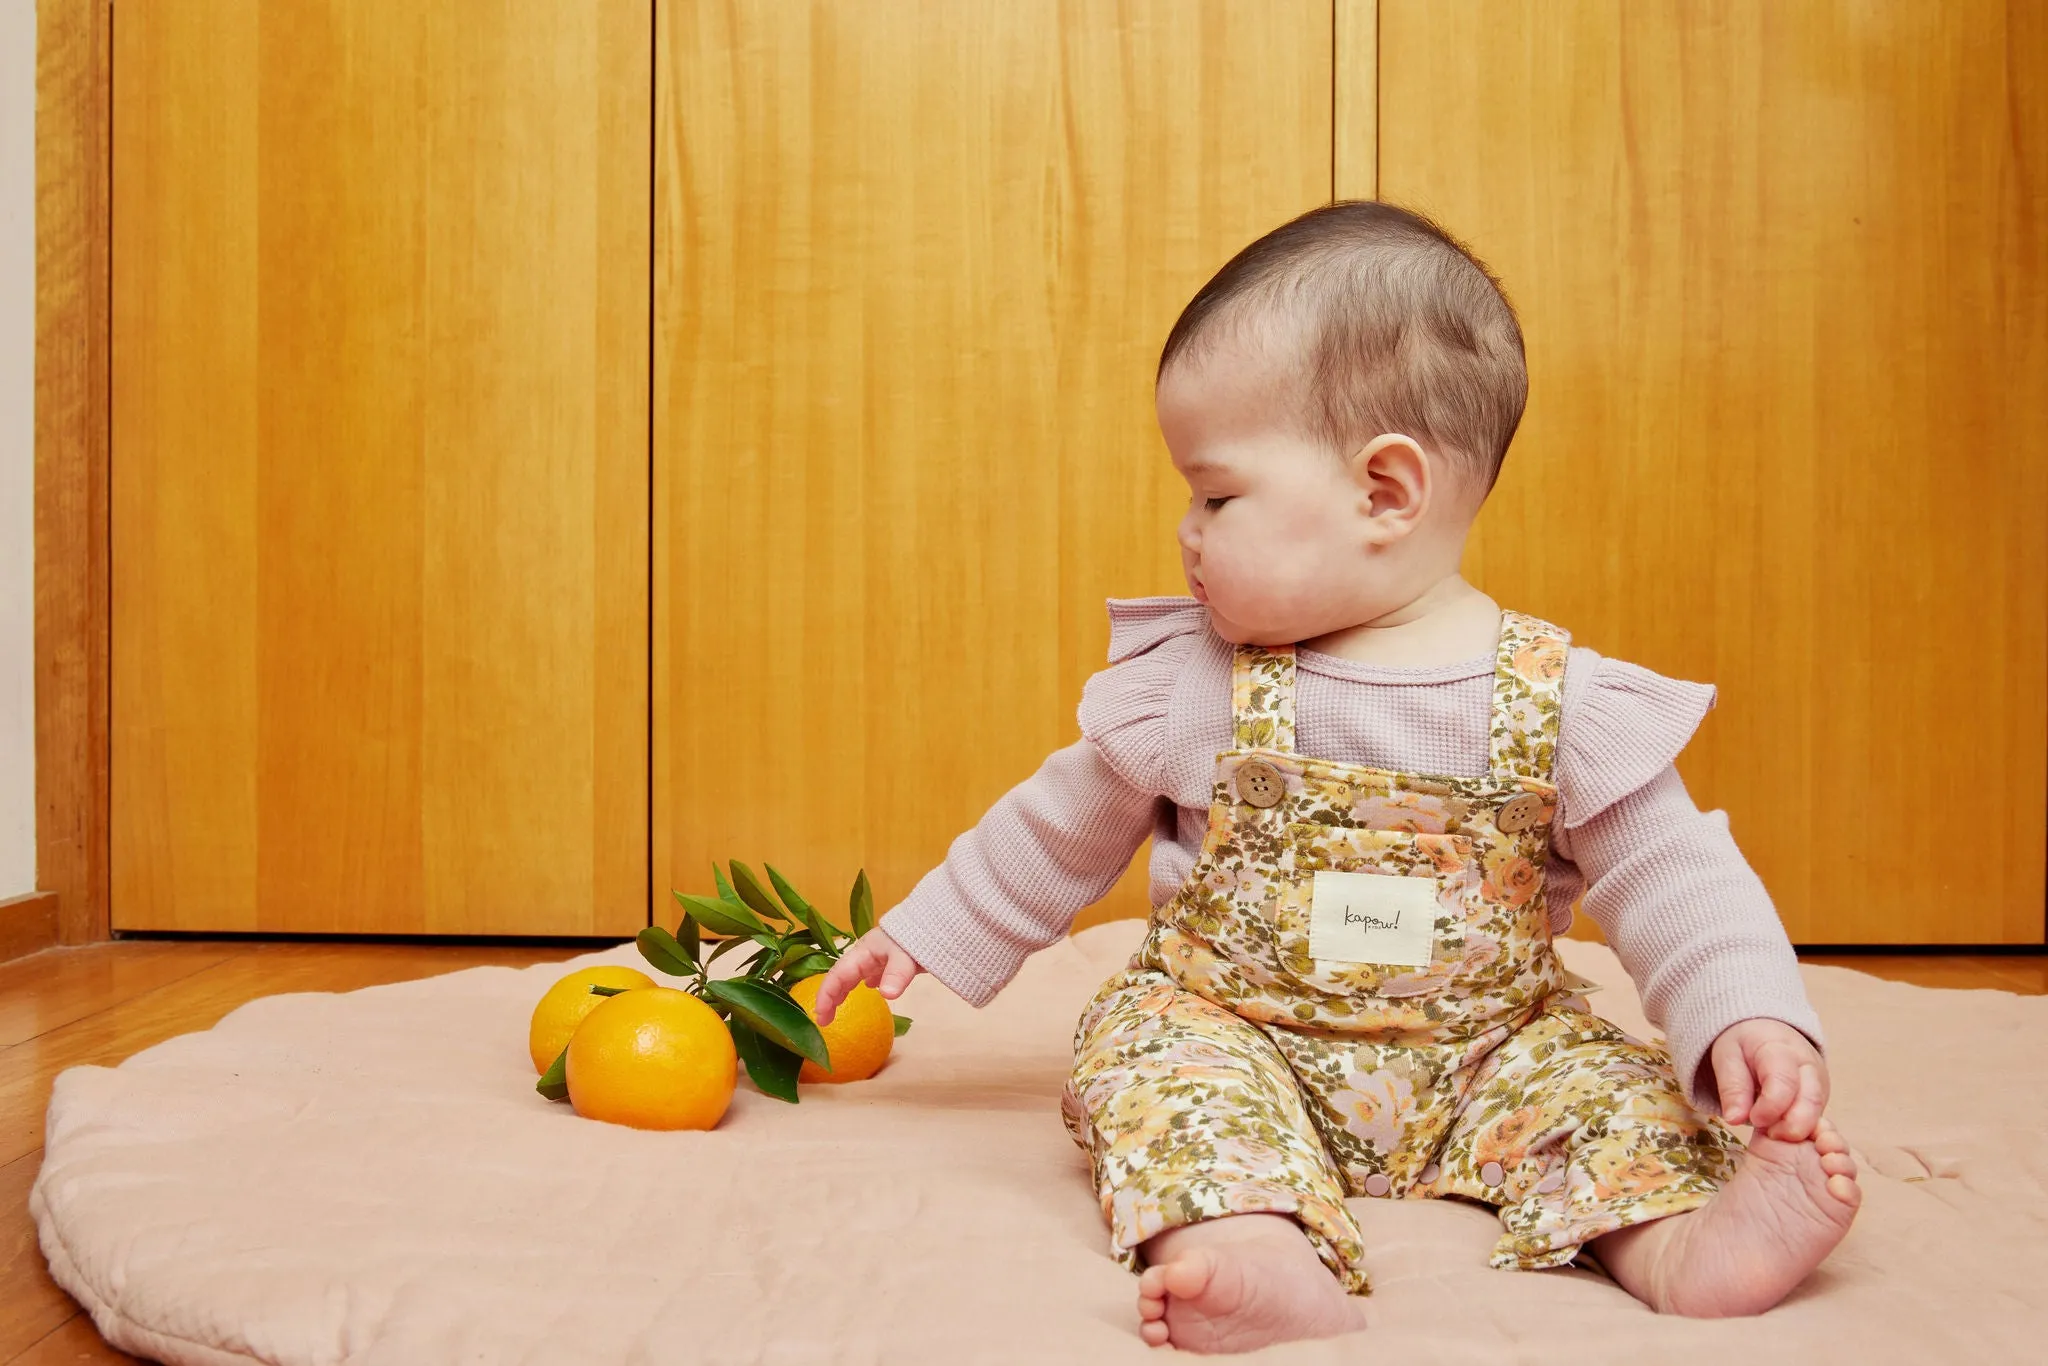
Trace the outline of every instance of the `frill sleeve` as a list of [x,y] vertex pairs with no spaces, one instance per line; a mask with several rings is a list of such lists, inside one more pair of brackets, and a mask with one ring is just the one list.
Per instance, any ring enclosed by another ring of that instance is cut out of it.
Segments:
[[1633,664],[1604,658],[1588,650],[1573,650],[1567,677],[1556,774],[1561,800],[1560,824],[1569,832],[1670,770],[1715,703],[1715,689],[1709,685],[1670,679]]
[[1110,667],[1094,675],[1085,686],[1079,710],[1080,732],[1098,749],[1109,766],[1132,787],[1153,795],[1167,795],[1166,758],[1169,709],[1176,684],[1208,628],[1207,611],[1191,598],[1157,598],[1110,600]]

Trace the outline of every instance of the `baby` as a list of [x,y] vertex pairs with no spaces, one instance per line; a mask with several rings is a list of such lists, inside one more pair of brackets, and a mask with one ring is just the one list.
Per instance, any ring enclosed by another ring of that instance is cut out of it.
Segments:
[[[829,974],[816,1001],[821,1020],[863,979],[893,999],[922,970],[979,1006],[1108,889],[1149,835],[1154,911],[1142,949],[1083,1012],[1063,1112],[1088,1155],[1115,1257],[1138,1272],[1139,1333],[1149,1344],[1225,1352],[1363,1327],[1364,1250],[1346,1197],[1463,1198],[1498,1209],[1494,1267],[1561,1267],[1587,1248],[1627,1291],[1659,1311],[1698,1316],[1753,1315],[1779,1302],[1842,1240],[1861,1200],[1852,1157],[1822,1114],[1829,1091],[1819,1029],[1773,906],[1716,815],[1698,811],[1672,764],[1712,703],[1712,691],[1571,647],[1563,629],[1499,606],[1459,576],[1462,548],[1521,417],[1528,385],[1518,321],[1486,267],[1428,219],[1383,203],[1353,201],[1311,211],[1247,247],[1194,297],[1166,339],[1155,390],[1159,427],[1192,498],[1177,532],[1191,597],[1111,602],[1111,665],[1085,688],[1078,740],[1004,798]],[[1669,1039],[1669,1050],[1633,1039],[1593,1014],[1552,944],[1581,895]],[[1727,1124],[1754,1126],[1746,1150]]]

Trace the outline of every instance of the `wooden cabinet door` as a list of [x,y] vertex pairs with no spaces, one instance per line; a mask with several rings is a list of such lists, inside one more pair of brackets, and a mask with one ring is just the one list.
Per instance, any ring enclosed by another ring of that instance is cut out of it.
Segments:
[[[1533,388],[1526,421],[1470,553],[1475,579],[1504,602],[1558,619],[1595,648],[1722,688],[1721,704],[1680,765],[1703,805],[1724,808],[1798,943],[2032,943],[2042,941],[2048,680],[2048,205],[2048,16],[2038,4],[1613,0],[1379,0],[1378,192],[1437,214],[1502,273],[1527,330]],[[1371,192],[1370,166],[1338,166],[1339,192]]]
[[112,542],[112,914],[116,929],[628,935],[645,922],[651,10],[646,1],[187,0],[120,6],[114,24]]
[[[1104,597],[1182,590],[1172,531],[1186,498],[1154,427],[1150,398],[1158,345],[1190,293],[1246,240],[1329,197],[1331,181],[1331,0],[1140,0],[1082,5],[1049,0],[739,0],[658,9],[655,363],[654,887],[661,920],[676,921],[668,890],[709,891],[712,858],[771,860],[821,906],[844,907],[844,888],[864,861],[886,908],[1004,791],[1071,739],[1081,682],[1104,663]],[[1142,882],[1130,876],[1097,917],[1143,909]]]

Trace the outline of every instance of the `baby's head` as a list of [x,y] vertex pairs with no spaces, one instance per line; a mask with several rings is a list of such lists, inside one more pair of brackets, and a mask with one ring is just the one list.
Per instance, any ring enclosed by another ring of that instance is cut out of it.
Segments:
[[1274,644],[1306,640],[1396,613],[1457,569],[1466,534],[1497,473],[1524,409],[1527,387],[1521,332],[1511,307],[1486,267],[1439,227],[1418,214],[1378,202],[1342,202],[1309,212],[1247,246],[1196,294],[1173,327],[1161,356],[1156,397],[1162,434],[1193,495],[1179,533],[1190,590],[1210,606],[1217,631],[1232,641]]

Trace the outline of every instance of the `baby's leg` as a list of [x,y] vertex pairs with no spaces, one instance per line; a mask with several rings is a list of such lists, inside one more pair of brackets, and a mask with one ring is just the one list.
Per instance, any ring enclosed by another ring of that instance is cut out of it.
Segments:
[[1347,1289],[1365,1289],[1357,1229],[1285,1063],[1257,1028],[1155,973],[1134,971],[1104,991],[1078,1031],[1075,1070],[1064,1101],[1067,1125],[1088,1152],[1114,1252],[1132,1270],[1140,1269],[1140,1332],[1148,1343],[1199,1351],[1239,1351],[1274,1341],[1331,1335],[1363,1325]]
[[1823,1118],[1812,1141],[1790,1143],[1755,1134],[1736,1176],[1708,1203],[1697,1210],[1618,1230],[1594,1240],[1590,1248],[1617,1282],[1657,1311],[1695,1317],[1720,1317],[1758,1314],[1778,1303],[1819,1265],[1845,1235],[1861,1202],[1855,1164],[1841,1135]]
[[1672,1074],[1667,1054],[1574,1007],[1553,1007],[1502,1045],[1479,1069],[1446,1149],[1433,1193],[1471,1196],[1500,1205],[1505,1234],[1493,1258],[1494,1266],[1531,1269],[1567,1264],[1588,1244],[1620,1285],[1661,1311],[1703,1316],[1759,1313],[1777,1302],[1817,1266],[1845,1233],[1860,1198],[1846,1147],[1831,1127],[1811,1143],[1790,1144],[1759,1138],[1746,1157],[1732,1130],[1693,1111]]

